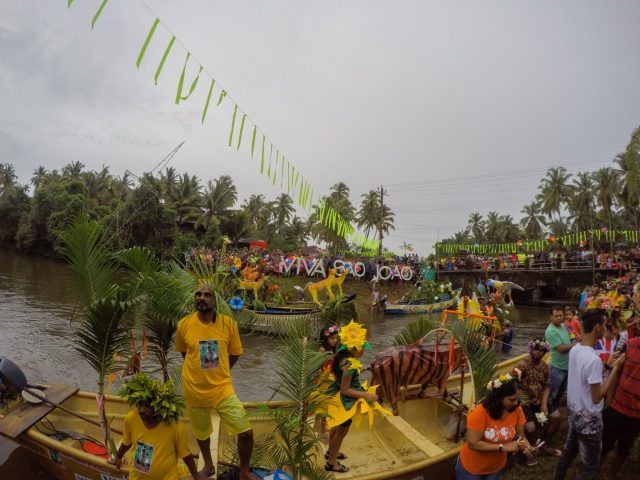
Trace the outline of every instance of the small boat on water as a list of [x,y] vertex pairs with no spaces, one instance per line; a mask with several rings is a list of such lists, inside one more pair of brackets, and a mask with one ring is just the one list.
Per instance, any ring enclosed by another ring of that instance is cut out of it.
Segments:
[[[418,398],[419,386],[405,388],[399,401],[399,416],[377,417],[372,431],[365,425],[358,429],[352,428],[343,445],[343,452],[348,455],[349,472],[334,475],[339,479],[368,480],[396,479],[401,480],[435,479],[452,480],[454,473],[453,466],[463,442],[455,440],[450,430],[455,430],[461,414],[455,407],[440,398]],[[127,472],[106,463],[106,449],[97,444],[94,439],[102,438],[101,428],[45,403],[13,402],[6,408],[0,421],[0,434],[12,439],[34,453],[34,459],[47,471],[58,480],[123,480],[128,478]],[[97,420],[95,393],[81,392],[75,387],[58,384],[49,386],[44,392],[47,398],[58,403],[71,412]],[[244,405],[250,417],[256,437],[273,434],[274,425],[272,419],[260,412],[263,407],[278,408],[285,402],[246,402]],[[211,451],[214,462],[227,461],[232,457],[228,449],[231,439],[220,426],[220,418],[213,413],[214,432],[211,438]],[[122,430],[124,417],[129,409],[128,404],[118,397],[107,396],[106,411],[116,442],[121,438],[116,432]],[[461,404],[469,403],[472,388],[470,375],[464,375]],[[506,373],[526,356],[522,355],[498,364],[498,373]],[[184,418],[191,452],[198,452],[197,440],[192,436],[189,421]],[[453,375],[447,381],[448,390],[453,392],[459,389],[461,382],[460,375]],[[183,479],[190,478],[185,465],[184,470]],[[202,468],[203,462],[200,457],[197,468]],[[324,458],[318,458],[318,465],[324,464]]]
[[[244,332],[259,333],[267,335],[280,336],[286,335],[292,326],[301,325],[308,325],[312,332],[319,331],[323,326],[322,314],[323,309],[315,305],[311,308],[307,307],[290,306],[286,305],[277,307],[269,307],[264,311],[257,311],[244,308],[233,313],[234,317],[239,329]],[[343,305],[353,306],[354,312],[356,293],[342,300]]]
[[452,297],[431,303],[426,303],[426,300],[416,300],[409,302],[387,303],[384,309],[384,313],[396,315],[410,314],[431,313],[440,312],[454,306],[458,303],[461,289],[456,289]]

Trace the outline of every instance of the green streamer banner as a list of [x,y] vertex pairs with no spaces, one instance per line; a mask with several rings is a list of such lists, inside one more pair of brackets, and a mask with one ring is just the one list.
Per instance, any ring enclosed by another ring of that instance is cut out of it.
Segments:
[[[103,0],[99,8],[92,19],[91,25],[91,29],[93,29],[95,24],[99,18],[106,5],[108,1],[109,0]],[[69,8],[70,4],[68,4]]]
[[142,61],[146,52],[148,46],[154,34],[157,27],[160,22],[158,18],[156,18],[151,27],[140,51],[138,57],[136,61],[136,68],[139,69]]

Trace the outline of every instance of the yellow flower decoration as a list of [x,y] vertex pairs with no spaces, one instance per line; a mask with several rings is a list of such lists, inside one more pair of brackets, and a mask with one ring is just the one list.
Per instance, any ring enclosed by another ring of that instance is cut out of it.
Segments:
[[240,268],[242,263],[240,258],[239,257],[235,257],[233,261],[234,266],[238,269]]
[[367,330],[357,323],[352,320],[348,325],[341,327],[339,333],[341,345],[348,349],[354,349],[361,351],[363,348],[366,341],[366,336]]
[[507,379],[506,375],[501,375],[498,377],[501,382],[505,382]]

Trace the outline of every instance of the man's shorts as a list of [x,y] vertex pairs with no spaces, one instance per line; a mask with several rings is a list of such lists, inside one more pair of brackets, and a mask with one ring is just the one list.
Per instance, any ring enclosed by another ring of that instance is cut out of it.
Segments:
[[191,427],[195,437],[199,440],[205,440],[210,437],[213,432],[213,426],[211,420],[211,413],[214,411],[219,415],[226,432],[231,436],[234,436],[252,429],[245,410],[235,393],[226,397],[222,400],[214,407],[187,407],[188,413],[191,423]]

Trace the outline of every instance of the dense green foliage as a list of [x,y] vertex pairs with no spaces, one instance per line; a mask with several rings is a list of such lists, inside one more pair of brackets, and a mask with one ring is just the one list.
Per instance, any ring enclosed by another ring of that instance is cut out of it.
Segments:
[[618,154],[612,162],[614,166],[601,168],[593,172],[585,172],[569,173],[564,167],[550,168],[540,181],[537,195],[530,204],[523,206],[521,212],[523,216],[518,223],[509,215],[501,215],[496,212],[489,212],[485,217],[476,211],[470,213],[466,228],[446,239],[441,243],[470,244],[475,242],[486,243],[506,243],[515,242],[519,239],[540,240],[549,234],[562,235],[573,232],[606,227],[610,230],[628,229],[637,230],[640,226],[640,126],[634,131],[624,152]]
[[[121,177],[113,175],[106,166],[99,171],[87,171],[81,162],[72,162],[61,169],[49,171],[42,166],[34,171],[29,186],[19,184],[12,164],[0,164],[0,222],[4,226],[0,234],[0,246],[15,246],[24,253],[55,258],[62,255],[61,233],[80,212],[101,223],[110,247],[117,250],[143,245],[164,259],[198,246],[220,247],[224,235],[236,244],[242,237],[266,240],[271,248],[291,251],[303,246],[310,240],[327,242],[330,248],[343,250],[350,246],[333,231],[318,223],[315,211],[306,220],[297,216],[293,199],[286,193],[269,202],[263,195],[252,195],[240,205],[232,178],[226,175],[205,182],[187,172],[180,174],[171,166],[156,175],[149,173],[134,179],[128,171]],[[371,193],[364,196],[358,211],[349,198],[349,187],[340,181],[331,188],[331,194],[324,199],[349,221],[369,232],[377,232],[381,212]],[[393,213],[385,206],[382,228],[387,232],[393,228]]]

